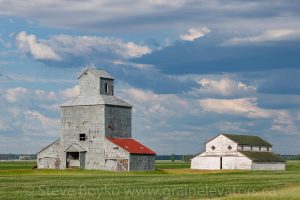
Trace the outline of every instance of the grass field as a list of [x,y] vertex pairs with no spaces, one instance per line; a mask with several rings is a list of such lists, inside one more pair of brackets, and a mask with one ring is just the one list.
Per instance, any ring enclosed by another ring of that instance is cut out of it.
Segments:
[[169,162],[157,162],[157,171],[149,172],[113,172],[103,171],[74,169],[70,170],[44,170],[30,169],[36,164],[32,162],[0,162],[0,199],[70,199],[74,200],[79,199],[168,199],[222,199],[226,200],[249,199],[300,199],[300,163],[289,161],[285,172],[271,172],[263,171],[259,172],[241,171],[208,171],[190,170],[188,163],[177,162],[173,163]]

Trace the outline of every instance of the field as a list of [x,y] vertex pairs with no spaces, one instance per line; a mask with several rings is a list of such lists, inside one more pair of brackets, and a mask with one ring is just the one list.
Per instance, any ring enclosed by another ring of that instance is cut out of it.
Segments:
[[236,199],[300,199],[300,163],[297,161],[291,161],[287,162],[287,170],[284,172],[270,172],[264,171],[260,172],[240,171],[206,171],[190,170],[188,163],[177,162],[173,163],[164,161],[156,163],[157,170],[152,172],[113,172],[103,171],[74,169],[70,170],[43,170],[31,169],[36,164],[32,162],[0,162],[0,199],[70,199],[74,200],[79,199],[172,199],[223,199],[227,200]]

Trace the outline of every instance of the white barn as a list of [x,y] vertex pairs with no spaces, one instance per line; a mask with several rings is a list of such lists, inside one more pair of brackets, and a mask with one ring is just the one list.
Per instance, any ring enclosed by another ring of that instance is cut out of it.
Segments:
[[229,134],[222,134],[209,141],[205,144],[205,152],[202,153],[194,157],[191,162],[191,169],[216,170],[225,169],[232,170],[236,169],[245,170],[285,170],[285,161],[281,157],[277,155],[272,152],[272,145],[258,136],[241,135]]
[[61,105],[61,135],[60,139],[43,148],[37,155],[37,168],[44,168],[61,169],[78,167],[84,169],[96,169],[118,171],[132,171],[155,170],[155,152],[145,146],[132,138],[131,127],[132,106],[126,102],[114,96],[114,79],[105,71],[91,68],[84,71],[79,77],[80,92],[79,96]]

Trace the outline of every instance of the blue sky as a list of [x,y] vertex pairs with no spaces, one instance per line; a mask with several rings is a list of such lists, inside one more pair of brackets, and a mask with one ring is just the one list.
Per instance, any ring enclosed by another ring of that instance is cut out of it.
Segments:
[[133,105],[133,136],[160,154],[178,154],[197,153],[202,151],[204,142],[222,132],[259,135],[270,141],[274,146],[274,150],[283,154],[300,154],[300,79],[300,7],[298,1],[271,1],[213,0],[209,1],[179,0],[168,1],[164,0],[144,1],[133,0],[119,1],[84,1],[32,0],[28,1],[2,0],[0,7],[0,153],[21,153],[25,151],[35,153],[43,146],[58,138],[60,131],[60,116],[59,105],[78,94],[77,76],[88,66],[94,66],[107,70],[116,80],[116,95]]

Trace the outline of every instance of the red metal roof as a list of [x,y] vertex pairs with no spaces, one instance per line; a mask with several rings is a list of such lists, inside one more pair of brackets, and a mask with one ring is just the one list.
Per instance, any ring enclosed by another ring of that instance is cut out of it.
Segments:
[[155,155],[156,153],[142,144],[135,140],[131,138],[107,138],[108,140],[122,148],[128,152],[134,154],[144,154]]

